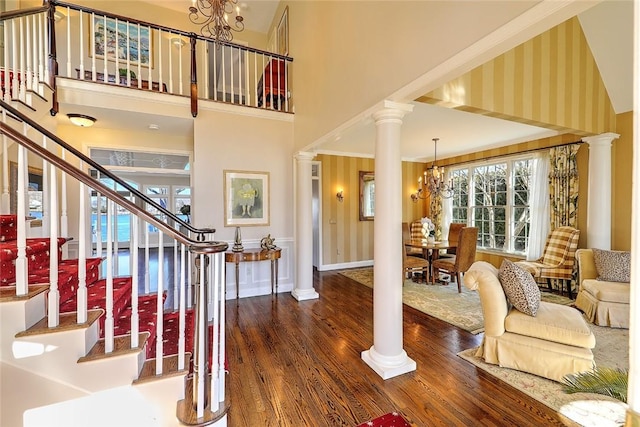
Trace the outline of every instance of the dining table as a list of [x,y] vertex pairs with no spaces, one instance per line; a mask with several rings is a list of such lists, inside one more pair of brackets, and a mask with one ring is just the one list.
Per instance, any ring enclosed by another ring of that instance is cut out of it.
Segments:
[[445,250],[455,248],[457,247],[457,242],[445,240],[433,241],[426,239],[411,239],[409,240],[405,240],[404,244],[408,247],[415,248],[421,248],[423,253],[423,257],[429,261],[429,278],[427,278],[428,281],[433,274],[432,265],[433,261],[439,258],[441,250]]

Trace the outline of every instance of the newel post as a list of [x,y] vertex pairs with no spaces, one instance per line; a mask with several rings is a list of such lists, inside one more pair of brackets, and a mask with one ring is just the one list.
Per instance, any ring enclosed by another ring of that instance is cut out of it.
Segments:
[[47,23],[48,29],[48,39],[49,51],[48,55],[49,69],[49,77],[48,75],[49,84],[52,90],[52,106],[49,113],[54,116],[58,113],[59,107],[56,83],[56,77],[58,74],[58,68],[55,33],[55,2],[50,0],[44,0],[44,5],[49,6]]
[[197,101],[198,97],[197,78],[197,71],[196,48],[196,41],[197,41],[195,33],[191,33],[190,37],[191,55],[191,78],[190,89],[191,107],[191,111],[192,117],[196,117],[198,113],[198,105]]

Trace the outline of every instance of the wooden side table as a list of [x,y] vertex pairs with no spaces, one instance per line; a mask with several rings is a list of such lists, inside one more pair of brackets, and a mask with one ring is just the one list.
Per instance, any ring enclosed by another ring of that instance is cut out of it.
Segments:
[[271,260],[271,293],[274,294],[274,282],[275,284],[275,290],[277,294],[278,280],[278,260],[281,256],[281,248],[276,248],[268,250],[258,248],[246,249],[242,252],[225,251],[225,263],[235,263],[235,273],[236,299],[239,299],[239,263],[242,262],[260,261]]

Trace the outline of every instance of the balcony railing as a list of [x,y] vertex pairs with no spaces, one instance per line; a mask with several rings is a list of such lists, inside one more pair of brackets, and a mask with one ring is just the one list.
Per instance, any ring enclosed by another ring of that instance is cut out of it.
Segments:
[[[4,27],[5,50],[2,59],[2,91],[4,101],[18,100],[29,104],[33,95],[43,93],[42,85],[46,84],[55,89],[55,75],[63,77],[176,95],[191,97],[191,113],[195,117],[198,111],[198,100],[207,100],[292,113],[289,72],[292,58],[237,44],[220,42],[195,34],[68,3],[50,1],[45,7],[0,14]],[[54,97],[52,112],[57,113],[57,102]]]

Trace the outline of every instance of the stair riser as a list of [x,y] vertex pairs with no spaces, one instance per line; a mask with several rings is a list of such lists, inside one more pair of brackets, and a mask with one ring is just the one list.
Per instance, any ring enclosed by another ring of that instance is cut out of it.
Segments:
[[24,331],[32,326],[45,316],[45,293],[41,293],[28,300],[8,302],[0,304],[0,336],[3,342],[12,340],[18,332]]

